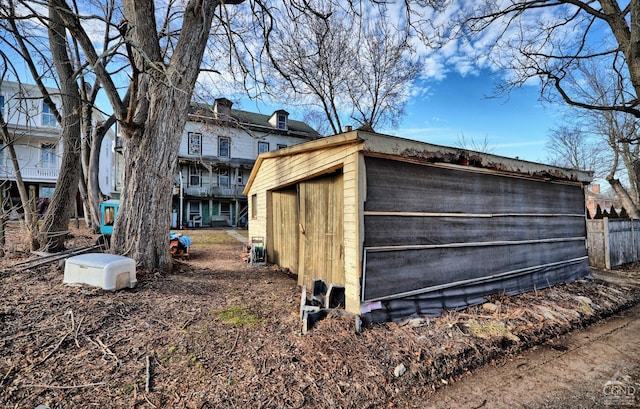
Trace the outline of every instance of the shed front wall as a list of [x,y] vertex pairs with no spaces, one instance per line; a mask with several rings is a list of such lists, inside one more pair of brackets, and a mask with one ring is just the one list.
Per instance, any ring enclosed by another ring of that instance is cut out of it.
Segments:
[[[358,181],[361,172],[359,158],[360,143],[352,143],[288,155],[264,158],[248,192],[250,209],[256,210],[249,220],[249,237],[265,237],[268,261],[289,269],[299,275],[299,283],[304,284],[315,278],[323,278],[330,283],[345,285],[346,310],[356,313],[360,313],[360,300],[361,244],[359,226],[359,210],[363,209],[358,197]],[[327,217],[332,219],[330,231],[327,226]],[[300,213],[301,204],[309,208]],[[325,205],[312,208],[321,203]],[[308,236],[300,232],[309,232]]]
[[445,308],[457,309],[484,301],[486,295],[497,292],[516,293],[574,280],[589,274],[587,253],[583,190],[580,184],[554,183],[456,167],[422,165],[374,157],[366,157],[366,201],[364,211],[364,257],[362,299],[365,303],[380,301],[382,308],[371,312],[372,319],[378,321],[397,318],[415,313],[438,314]]

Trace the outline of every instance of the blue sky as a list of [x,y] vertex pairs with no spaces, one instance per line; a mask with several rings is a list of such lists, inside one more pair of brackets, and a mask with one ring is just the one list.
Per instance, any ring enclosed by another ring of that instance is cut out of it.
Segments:
[[[562,114],[566,106],[539,102],[540,88],[534,84],[515,89],[508,95],[492,97],[501,79],[500,73],[485,68],[464,75],[452,70],[440,79],[429,78],[421,80],[413,86],[421,89],[407,103],[404,115],[399,122],[399,128],[384,127],[376,128],[378,132],[439,145],[458,147],[462,134],[468,143],[474,142],[478,145],[482,145],[486,138],[491,153],[498,155],[545,163],[549,161],[545,147],[551,128],[556,127],[563,118]],[[244,99],[235,106],[240,109],[268,114],[281,107],[292,113],[292,119],[302,120],[302,114],[295,104],[283,106]]]
[[457,73],[449,73],[446,78],[438,81],[423,81],[421,85],[428,87],[429,91],[425,94],[413,97],[406,106],[406,113],[401,122],[399,129],[385,129],[381,131],[399,136],[441,145],[458,146],[460,136],[464,135],[467,142],[474,141],[478,144],[483,144],[486,137],[491,153],[538,162],[547,162],[547,155],[545,145],[549,135],[549,130],[562,120],[562,107],[545,105],[539,101],[539,88],[535,86],[527,86],[512,91],[510,95],[491,98],[499,81],[499,77],[487,70],[481,70],[478,75],[469,75],[463,76]]
[[[471,42],[455,41],[449,42],[441,49],[436,50],[420,49],[420,53],[425,53],[423,79],[413,86],[415,90],[406,106],[406,113],[399,122],[400,126],[396,129],[377,127],[377,131],[440,145],[457,146],[462,135],[469,142],[480,144],[487,140],[491,152],[500,155],[538,162],[548,162],[548,157],[545,146],[551,128],[560,123],[564,106],[543,105],[539,100],[539,86],[529,85],[512,91],[510,95],[489,99],[504,74],[482,57],[488,55],[494,33],[489,31]],[[235,108],[272,113],[274,105],[245,100],[238,101]],[[302,119],[298,108],[294,106],[276,106],[275,109],[284,108],[291,112],[294,119]],[[214,96],[235,98],[222,92]],[[104,111],[111,111],[106,103]]]

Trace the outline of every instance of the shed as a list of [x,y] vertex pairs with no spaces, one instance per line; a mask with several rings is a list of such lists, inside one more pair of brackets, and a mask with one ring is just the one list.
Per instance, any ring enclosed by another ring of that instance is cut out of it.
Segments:
[[288,269],[298,276],[298,283],[310,289],[313,279],[323,279],[326,283],[345,286],[345,309],[372,321],[386,321],[412,315],[437,315],[446,309],[458,309],[483,302],[487,295],[497,293],[515,294],[575,280],[589,275],[586,236],[584,186],[591,181],[591,173],[443,146],[358,130],[262,154],[258,158],[244,192],[249,198],[249,236],[264,239],[268,261]]

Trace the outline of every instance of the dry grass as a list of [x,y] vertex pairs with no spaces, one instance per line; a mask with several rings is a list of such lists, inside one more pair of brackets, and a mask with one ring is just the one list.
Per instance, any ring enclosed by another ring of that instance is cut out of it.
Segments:
[[[500,309],[491,314],[479,307],[409,322],[403,326],[392,323],[373,325],[357,335],[353,318],[342,314],[331,314],[302,337],[299,316],[299,290],[295,278],[274,266],[252,266],[241,261],[242,244],[221,229],[184,230],[194,240],[193,260],[176,263],[175,270],[167,273],[138,271],[138,285],[133,289],[111,292],[89,287],[74,287],[62,285],[62,272],[54,265],[19,272],[10,267],[25,258],[20,252],[2,261],[6,264],[0,276],[0,406],[32,408],[44,403],[51,408],[107,407],[112,408],[338,408],[425,407],[437,388],[488,362],[504,360],[513,354],[635,303],[640,295],[633,289],[589,280],[512,297],[492,297]],[[466,324],[475,322],[491,334],[488,340],[473,335]],[[402,363],[408,370],[402,377],[394,377],[394,368]],[[73,239],[79,243],[92,237],[75,230]],[[19,245],[19,233],[12,231],[14,244]]]

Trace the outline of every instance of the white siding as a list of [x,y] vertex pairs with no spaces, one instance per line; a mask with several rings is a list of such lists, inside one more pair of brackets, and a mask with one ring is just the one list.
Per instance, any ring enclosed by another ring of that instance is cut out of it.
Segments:
[[[38,182],[55,183],[60,169],[63,147],[60,140],[61,125],[49,126],[42,126],[42,118],[43,102],[42,95],[36,85],[20,84],[13,82],[5,81],[1,84],[0,93],[4,99],[3,114],[9,131],[14,139],[14,145],[23,177],[26,182]],[[113,185],[114,175],[114,168],[112,147],[115,137],[110,130],[101,151],[100,168],[100,189],[106,194],[110,193]],[[15,173],[7,152],[4,151],[4,162],[0,164],[0,179],[15,180]],[[42,145],[55,145],[55,167],[52,169],[42,162]],[[55,105],[60,108],[62,104],[58,89],[49,88],[48,90]],[[96,113],[96,120],[102,118]]]
[[180,145],[179,154],[180,157],[194,157],[188,154],[188,134],[191,132],[202,134],[202,156],[218,156],[218,142],[220,136],[230,138],[230,158],[255,160],[258,155],[258,142],[265,142],[269,143],[269,150],[274,151],[278,149],[278,145],[292,146],[306,141],[305,139],[286,135],[270,134],[263,132],[252,131],[251,134],[242,129],[222,127],[217,125],[206,124],[194,122],[187,122]]

